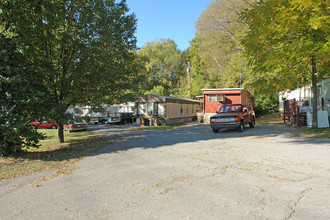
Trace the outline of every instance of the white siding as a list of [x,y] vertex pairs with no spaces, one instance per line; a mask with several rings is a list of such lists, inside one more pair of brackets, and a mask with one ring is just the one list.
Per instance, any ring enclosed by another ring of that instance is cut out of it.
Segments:
[[146,104],[144,103],[138,103],[138,114],[146,114],[147,113],[146,110]]
[[165,113],[165,104],[163,103],[158,103],[158,114],[159,116],[163,116]]

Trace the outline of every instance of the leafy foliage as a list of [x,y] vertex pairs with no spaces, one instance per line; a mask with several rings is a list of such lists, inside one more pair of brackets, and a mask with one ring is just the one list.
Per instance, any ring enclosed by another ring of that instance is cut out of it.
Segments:
[[40,116],[44,106],[39,104],[40,102],[45,100],[43,87],[37,84],[42,79],[34,69],[34,68],[19,51],[20,49],[16,44],[16,39],[5,38],[3,34],[0,34],[0,104],[0,156],[7,156],[19,152],[23,148],[38,147],[38,140],[44,137],[43,135],[38,133],[28,122],[35,118]]
[[[281,90],[292,89],[312,82],[313,94],[313,109],[317,109],[316,82],[329,74],[330,61],[329,56],[330,49],[329,44],[330,29],[329,8],[328,1],[324,0],[317,0],[313,1],[307,0],[266,0],[262,1],[258,1],[252,9],[244,11],[243,17],[249,26],[248,33],[243,40],[243,44],[250,59],[250,63],[253,67],[253,71],[255,79],[253,83],[260,90],[269,93]],[[313,111],[313,127],[316,127],[317,118],[317,111]]]
[[144,93],[145,95],[150,94],[165,95],[166,95],[164,87],[160,85],[156,86],[155,86],[150,90],[149,90]]
[[239,18],[239,13],[243,10],[248,7],[251,1],[239,0],[218,0],[212,2],[207,9],[200,17],[196,25],[196,37],[199,41],[198,51],[198,55],[203,63],[204,72],[208,79],[208,88],[220,88],[239,87],[241,83],[245,83],[248,74],[250,73],[250,68],[246,65],[246,59],[243,53],[244,49],[240,41],[242,37],[246,34],[247,26]]
[[47,117],[59,123],[59,136],[60,142],[64,142],[63,125],[67,120],[64,114],[65,110],[71,105],[96,105],[124,101],[133,95],[131,91],[137,66],[133,65],[136,60],[136,55],[134,51],[136,47],[136,40],[134,36],[136,21],[134,14],[126,15],[128,9],[124,0],[117,3],[113,0],[62,0],[56,1],[17,0],[2,2],[2,21],[1,25],[3,35],[8,38],[15,36],[19,39],[17,43],[20,47],[22,54],[42,77],[39,83],[45,88],[49,108]]
[[170,95],[175,93],[178,82],[183,74],[184,72],[182,66],[181,51],[177,47],[174,41],[168,39],[166,40],[161,40],[148,43],[138,51],[138,55],[140,59],[144,61],[144,69],[142,70],[146,80],[144,83],[144,91],[149,91],[158,88],[164,88],[163,95]]
[[253,85],[268,92],[286,89],[293,89],[311,82],[312,76],[312,60],[316,63],[317,69],[317,75],[319,79],[326,75],[329,68],[329,33],[330,29],[329,24],[329,15],[325,0],[318,0],[314,1],[304,0],[294,0],[290,1],[284,0],[278,1],[272,0],[258,1],[255,7],[250,10],[245,11],[244,18],[249,26],[249,31],[243,41],[247,54],[250,58],[250,64],[253,65],[254,81]]
[[275,93],[271,94],[260,94],[256,96],[254,102],[255,102],[254,106],[254,110],[257,116],[267,114],[269,113],[268,110],[270,108],[276,109],[278,107],[279,99],[278,93]]
[[[179,83],[177,93],[174,94],[174,96],[186,98],[193,98],[197,96],[201,95],[201,89],[208,87],[208,81],[207,76],[204,71],[204,65],[202,62],[198,51],[200,42],[198,38],[194,38],[194,39],[190,41],[190,46],[187,50],[182,53],[182,60],[184,60],[184,64],[182,68],[188,68],[187,64],[190,63],[189,73],[187,72],[183,75]],[[189,83],[190,81],[191,93],[191,97],[189,97]]]

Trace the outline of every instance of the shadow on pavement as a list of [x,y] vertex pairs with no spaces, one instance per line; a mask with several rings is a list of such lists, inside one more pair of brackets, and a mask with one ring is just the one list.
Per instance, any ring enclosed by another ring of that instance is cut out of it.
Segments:
[[294,128],[283,125],[260,124],[253,128],[246,127],[243,133],[235,130],[222,130],[218,133],[213,133],[211,130],[209,125],[205,124],[191,124],[171,131],[165,131],[132,129],[113,127],[108,127],[102,130],[98,130],[104,137],[112,139],[114,142],[101,150],[94,153],[94,155],[126,150],[134,148],[156,148],[165,146],[169,146],[180,143],[191,143],[199,141],[212,140],[220,140],[240,138],[256,138],[258,139],[274,137],[282,137],[287,138],[287,143],[307,144],[330,143],[330,139],[306,138],[300,137]]

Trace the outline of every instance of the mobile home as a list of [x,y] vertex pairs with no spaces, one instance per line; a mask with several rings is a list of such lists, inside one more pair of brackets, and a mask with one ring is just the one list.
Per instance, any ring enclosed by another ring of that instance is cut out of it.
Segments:
[[200,101],[198,100],[187,99],[168,96],[151,94],[140,96],[136,102],[136,108],[137,122],[141,125],[157,125],[161,123],[171,124],[175,124],[187,122],[192,121],[196,118],[196,112],[199,112]]
[[204,115],[204,122],[209,122],[210,117],[216,114],[216,111],[218,111],[222,105],[227,104],[242,104],[243,106],[248,108],[248,110],[253,111],[253,105],[254,101],[252,96],[251,95],[247,90],[240,88],[220,88],[218,89],[202,89],[203,93],[203,105],[202,107]]

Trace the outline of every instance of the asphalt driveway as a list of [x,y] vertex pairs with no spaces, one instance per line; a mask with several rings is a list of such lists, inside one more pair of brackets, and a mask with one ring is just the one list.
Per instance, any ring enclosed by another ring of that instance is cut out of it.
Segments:
[[130,130],[125,127],[112,127],[100,126],[96,128],[107,138],[111,138],[114,142],[95,154],[77,163],[77,167],[72,174],[47,180],[50,172],[40,173],[7,181],[0,183],[0,219],[184,219],[330,219],[330,140],[297,137],[292,129],[285,126],[265,125],[258,125],[253,129],[248,128],[242,133],[234,131],[223,131],[216,134],[212,133],[208,125],[191,124],[173,131]]

